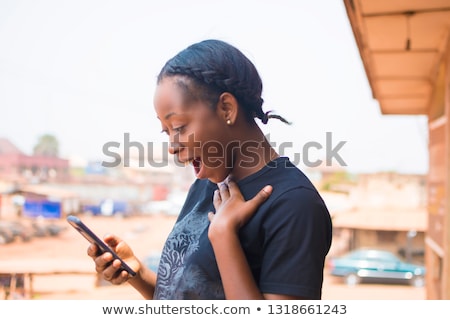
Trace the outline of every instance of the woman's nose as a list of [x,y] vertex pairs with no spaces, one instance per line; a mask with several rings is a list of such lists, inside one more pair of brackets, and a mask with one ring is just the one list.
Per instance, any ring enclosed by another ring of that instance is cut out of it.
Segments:
[[179,133],[175,132],[171,132],[169,135],[169,153],[173,155],[179,152],[179,151],[181,147],[180,141],[180,137]]
[[171,141],[170,140],[169,145],[168,152],[173,155],[179,152],[180,147],[180,143],[179,142]]

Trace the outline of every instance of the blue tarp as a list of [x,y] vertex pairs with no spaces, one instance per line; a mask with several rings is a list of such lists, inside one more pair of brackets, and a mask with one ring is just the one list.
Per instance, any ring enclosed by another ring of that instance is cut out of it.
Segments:
[[33,217],[56,218],[61,218],[61,202],[55,202],[43,200],[26,200],[23,207],[23,215],[29,217]]
[[94,215],[104,215],[108,216],[120,213],[125,215],[129,213],[129,208],[127,202],[121,201],[116,201],[111,199],[107,199],[102,201],[98,204],[91,204],[83,205],[83,212],[89,212]]

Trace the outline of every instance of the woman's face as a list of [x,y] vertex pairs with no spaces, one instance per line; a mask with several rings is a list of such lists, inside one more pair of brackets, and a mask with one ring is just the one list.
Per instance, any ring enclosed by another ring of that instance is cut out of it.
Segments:
[[162,129],[169,137],[169,152],[176,156],[178,161],[182,163],[189,163],[193,165],[197,178],[202,179],[206,178],[215,183],[221,182],[228,176],[232,169],[232,147],[230,141],[229,129],[223,116],[212,107],[198,99],[186,99],[186,90],[192,86],[186,86],[186,79],[176,76],[164,77],[157,86],[154,98],[154,105],[157,116],[161,123]]

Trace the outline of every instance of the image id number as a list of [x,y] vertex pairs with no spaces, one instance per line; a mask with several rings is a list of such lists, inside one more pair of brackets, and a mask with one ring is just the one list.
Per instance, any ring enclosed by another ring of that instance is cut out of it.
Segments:
[[273,304],[275,305],[268,304],[269,310],[268,314],[276,315],[285,314],[283,315],[290,314],[334,314],[332,315],[341,314],[346,314],[347,310],[346,305],[330,305],[326,304],[322,305],[318,304],[314,305],[289,305]]

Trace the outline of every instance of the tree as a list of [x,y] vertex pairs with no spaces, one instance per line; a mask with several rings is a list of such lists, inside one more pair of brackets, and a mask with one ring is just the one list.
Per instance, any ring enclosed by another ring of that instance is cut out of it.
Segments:
[[43,156],[57,157],[59,153],[59,145],[58,141],[55,136],[54,136],[50,134],[46,134],[41,136],[40,136],[38,141],[36,145],[34,146],[33,153],[34,155]]

